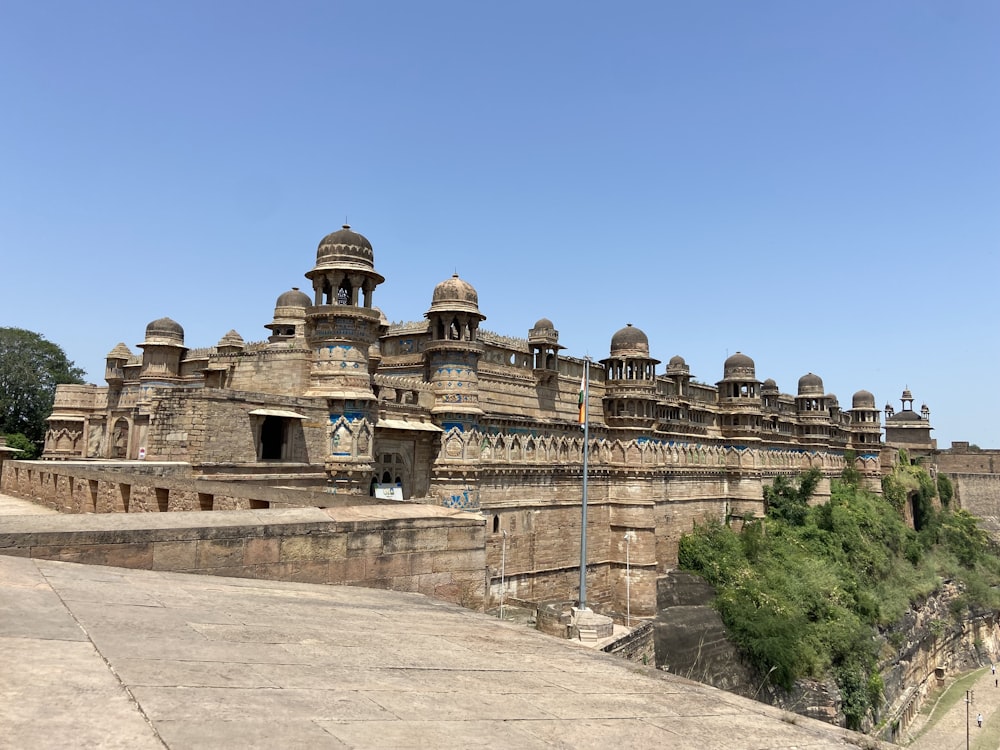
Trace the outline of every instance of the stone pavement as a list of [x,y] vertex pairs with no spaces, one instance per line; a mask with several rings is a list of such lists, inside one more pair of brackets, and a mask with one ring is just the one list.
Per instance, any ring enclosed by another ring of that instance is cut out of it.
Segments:
[[0,556],[0,748],[397,748],[517,747],[522,748],[658,748],[710,750],[869,748],[878,746],[867,738],[478,613],[413,594],[380,590],[153,572]]

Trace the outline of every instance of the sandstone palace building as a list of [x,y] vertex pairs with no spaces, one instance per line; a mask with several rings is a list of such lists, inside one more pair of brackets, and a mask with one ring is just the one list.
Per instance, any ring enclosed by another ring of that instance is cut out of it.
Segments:
[[[369,240],[346,226],[321,239],[305,290],[293,289],[278,295],[264,341],[249,342],[232,330],[211,347],[188,348],[182,326],[168,317],[150,322],[136,352],[121,342],[106,355],[106,386],[60,386],[46,441],[44,458],[135,462],[180,467],[191,476],[322,489],[339,496],[423,503],[482,513],[486,526],[487,586],[495,585],[502,562],[510,595],[536,601],[567,596],[577,577],[584,434],[578,419],[581,382],[587,362],[564,352],[554,322],[542,317],[523,338],[484,329],[490,304],[457,274],[430,289],[428,309],[414,322],[389,323],[376,305],[380,276]],[[762,513],[762,487],[778,475],[819,467],[827,479],[840,475],[848,455],[875,489],[883,469],[882,414],[872,393],[858,389],[847,408],[809,371],[799,379],[794,394],[784,393],[773,380],[759,380],[754,360],[739,352],[726,359],[714,386],[696,381],[682,356],[672,356],[662,368],[641,328],[625,321],[610,338],[606,358],[588,364],[589,455],[588,572],[597,606],[623,612],[625,566],[629,564],[634,615],[652,613],[654,579],[676,563],[677,541],[696,519]],[[889,441],[920,451],[933,448],[926,408],[917,413],[907,390],[900,411],[886,410]]]

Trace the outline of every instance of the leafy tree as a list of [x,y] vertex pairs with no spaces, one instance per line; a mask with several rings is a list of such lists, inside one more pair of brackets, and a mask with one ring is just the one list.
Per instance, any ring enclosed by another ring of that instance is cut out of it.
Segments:
[[813,468],[800,476],[797,485],[782,476],[776,477],[772,485],[764,487],[765,512],[769,517],[782,520],[794,525],[800,525],[804,523],[808,508],[808,504],[821,478],[821,474],[818,468]]
[[68,359],[62,348],[36,333],[18,328],[0,327],[0,433],[21,433],[31,441],[40,444],[44,439],[46,425],[45,421],[52,411],[56,385],[70,383],[83,383],[84,371]]
[[40,453],[39,446],[31,441],[22,433],[6,434],[6,443],[8,447],[19,449],[21,453],[14,454],[13,457],[21,459],[32,459],[37,457]]

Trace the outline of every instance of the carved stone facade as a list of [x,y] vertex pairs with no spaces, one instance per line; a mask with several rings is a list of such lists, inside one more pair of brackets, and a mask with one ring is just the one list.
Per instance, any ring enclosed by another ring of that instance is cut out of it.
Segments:
[[[232,479],[277,481],[312,475],[323,466],[328,492],[412,500],[481,512],[486,517],[488,577],[493,593],[534,600],[571,599],[579,576],[579,533],[584,437],[577,418],[585,360],[564,354],[553,322],[543,317],[521,339],[484,330],[477,291],[457,274],[436,285],[423,321],[389,323],[374,304],[374,294],[383,277],[376,272],[371,242],[346,226],[320,241],[314,267],[305,273],[314,294],[293,289],[278,296],[266,340],[248,344],[235,330],[227,332],[215,347],[187,349],[181,325],[166,317],[149,324],[138,354],[119,343],[107,356],[106,386],[58,386],[44,457],[184,462],[196,475],[224,473]],[[753,359],[738,352],[723,362],[722,377],[714,386],[696,382],[682,356],[673,356],[661,374],[642,329],[628,324],[611,337],[608,358],[589,363],[588,404],[589,422],[588,589],[598,610],[643,617],[655,611],[655,579],[676,563],[678,537],[703,517],[735,518],[762,513],[762,487],[778,475],[793,475],[815,465],[824,472],[821,494],[845,467],[845,451],[855,451],[855,467],[879,490],[882,448],[880,416],[871,393],[859,390],[846,411],[813,372],[800,378],[796,395],[782,393],[773,380],[759,381]]]

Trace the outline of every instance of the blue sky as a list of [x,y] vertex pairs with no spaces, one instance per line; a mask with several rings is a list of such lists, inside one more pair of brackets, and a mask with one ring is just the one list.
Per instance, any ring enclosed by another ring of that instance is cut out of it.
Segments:
[[306,287],[319,239],[347,221],[374,245],[376,269],[387,278],[373,299],[391,321],[423,319],[435,285],[456,271],[478,289],[486,329],[521,337],[541,316],[552,319],[570,356],[606,357],[613,332],[631,322],[648,334],[653,357],[682,355],[699,382],[718,382],[726,356],[741,350],[788,394],[810,370],[849,408],[852,394],[863,387],[898,409],[903,387],[928,406],[940,446],[960,439],[1000,449],[997,338],[1000,218],[1000,2],[984,1],[776,2],[373,2],[67,2],[7,0],[0,7],[0,245],[2,252],[0,324],[39,331],[102,384],[104,356],[121,340],[136,350],[148,321],[167,315],[183,325],[189,347],[212,346],[232,328],[249,341],[265,339],[277,296],[293,286]]

